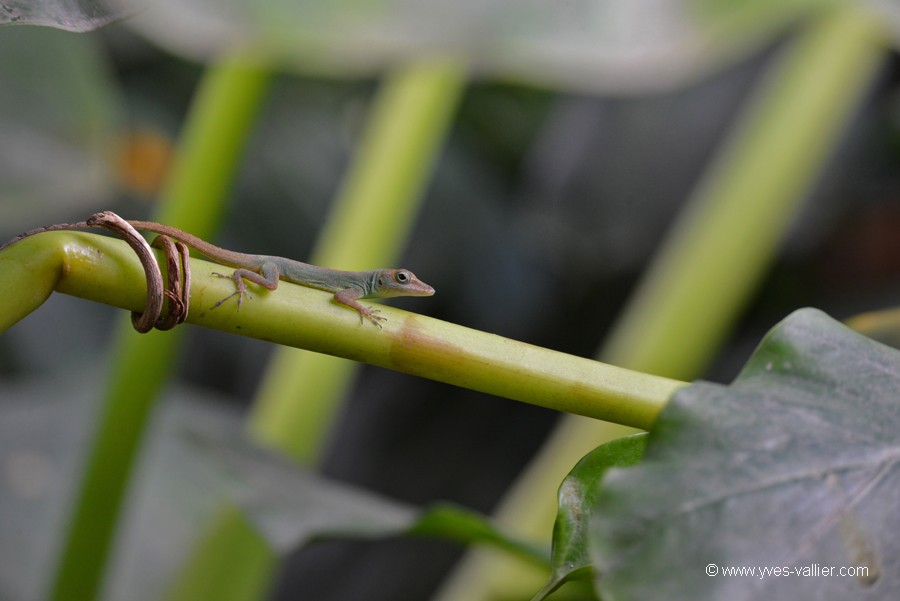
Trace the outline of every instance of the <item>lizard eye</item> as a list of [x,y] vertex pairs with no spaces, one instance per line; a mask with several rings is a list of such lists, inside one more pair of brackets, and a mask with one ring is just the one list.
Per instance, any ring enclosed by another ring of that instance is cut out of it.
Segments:
[[410,274],[405,271],[400,271],[396,273],[395,277],[398,283],[402,284],[406,284],[410,282]]

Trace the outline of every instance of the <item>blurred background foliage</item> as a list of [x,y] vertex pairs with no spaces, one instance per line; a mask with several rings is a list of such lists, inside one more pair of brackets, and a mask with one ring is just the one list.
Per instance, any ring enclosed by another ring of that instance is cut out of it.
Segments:
[[[462,2],[210,2],[161,0],[144,10],[123,1],[112,8],[87,0],[60,19],[63,2],[7,2],[0,6],[0,22],[53,24],[54,28],[0,27],[0,238],[43,224],[75,220],[104,208],[139,220],[151,214],[204,62],[240,48],[278,71],[249,143],[217,242],[229,248],[301,258],[308,256],[356,147],[383,70],[425,55],[446,54],[465,59],[472,73],[401,262],[438,288],[438,295],[414,307],[435,317],[578,355],[591,356],[617,316],[664,234],[711,161],[749,94],[802,22],[837,3],[820,1]],[[88,439],[107,362],[115,310],[58,295],[0,338],[0,478],[0,598],[33,600],[45,584]],[[900,302],[900,168],[900,68],[891,56],[851,122],[747,312],[703,378],[728,382],[766,329],[797,306],[814,305],[838,317]],[[415,505],[446,499],[489,513],[559,417],[548,411],[366,366],[352,387],[322,454],[322,474]],[[161,435],[153,434],[125,516],[107,589],[109,599],[156,599],[200,526],[206,482],[182,460],[158,450]],[[295,599],[298,591],[313,599],[428,599],[462,551],[454,543],[401,539],[381,542],[328,542],[291,554],[278,575],[271,599]],[[272,349],[262,342],[191,328],[154,432],[178,426],[177,411],[199,411],[202,421],[233,426],[248,407]],[[866,2],[890,26],[899,20],[890,2]]]

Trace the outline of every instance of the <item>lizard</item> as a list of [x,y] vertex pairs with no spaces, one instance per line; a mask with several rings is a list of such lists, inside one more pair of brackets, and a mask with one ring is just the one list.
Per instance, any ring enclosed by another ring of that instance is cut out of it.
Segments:
[[[358,312],[361,325],[365,318],[380,328],[386,318],[376,315],[380,311],[359,303],[359,299],[410,296],[431,296],[435,292],[433,288],[419,279],[408,269],[380,269],[364,271],[346,271],[322,267],[291,259],[271,255],[249,254],[224,249],[177,228],[152,221],[127,220],[135,229],[167,236],[183,243],[208,258],[224,266],[235,268],[231,274],[214,273],[219,277],[233,279],[236,291],[214,304],[214,309],[234,296],[238,296],[237,306],[239,311],[244,295],[248,295],[246,282],[257,284],[269,290],[275,290],[281,280],[332,293],[336,302]],[[47,231],[97,228],[90,218],[83,222],[54,225],[27,231],[0,245],[0,251],[27,237]]]

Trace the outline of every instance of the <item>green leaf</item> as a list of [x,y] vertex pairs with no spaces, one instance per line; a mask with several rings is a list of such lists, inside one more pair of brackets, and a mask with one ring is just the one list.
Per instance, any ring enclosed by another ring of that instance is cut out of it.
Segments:
[[340,538],[367,539],[401,536],[421,536],[445,538],[466,544],[478,543],[494,546],[546,568],[548,562],[546,551],[507,535],[494,526],[482,514],[448,503],[438,503],[423,509],[341,483],[327,480],[296,466],[279,456],[256,447],[236,437],[231,438],[194,435],[194,440],[204,447],[213,469],[229,476],[228,495],[244,511],[247,518],[274,549],[281,554],[287,554],[315,541]]
[[558,498],[559,510],[554,528],[551,558],[551,574],[546,584],[532,601],[541,601],[569,580],[590,578],[593,572],[589,546],[589,525],[601,486],[601,479],[608,469],[615,467],[626,467],[638,463],[642,458],[646,444],[647,433],[640,433],[611,441],[596,448],[578,462],[559,487]]
[[109,3],[99,0],[5,0],[0,5],[0,24],[16,24],[39,25],[78,32],[90,31],[124,17],[126,13],[120,9],[110,8]]
[[618,0],[560,0],[540,2],[418,0],[414,3],[402,0],[307,0],[299,3],[280,0],[157,0],[148,7],[146,0],[118,0],[125,6],[140,13],[130,23],[156,42],[172,50],[201,60],[221,55],[240,40],[282,67],[352,76],[369,75],[424,56],[453,56],[472,66],[478,74],[589,92],[648,92],[684,85],[771,41],[796,20],[832,6],[836,0],[740,0],[646,0],[637,3]]
[[[855,333],[815,309],[796,311],[769,333],[732,386],[698,383],[679,391],[661,415],[649,437],[645,458],[636,468],[608,471],[594,513],[591,534],[598,593],[606,600],[677,599],[900,599],[900,504],[900,401],[900,353]],[[745,575],[727,575],[734,568],[745,570]],[[839,572],[850,568],[856,575]]]

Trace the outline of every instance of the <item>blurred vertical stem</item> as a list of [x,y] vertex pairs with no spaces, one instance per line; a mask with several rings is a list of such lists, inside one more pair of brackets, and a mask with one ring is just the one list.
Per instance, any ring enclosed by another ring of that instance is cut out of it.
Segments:
[[[401,251],[423,195],[421,191],[428,178],[435,157],[445,137],[464,84],[464,68],[454,60],[434,59],[415,63],[390,75],[377,97],[357,155],[311,259],[315,263],[343,269],[364,269],[393,264]],[[280,347],[261,386],[250,421],[251,433],[258,441],[306,464],[314,464],[336,411],[357,366],[353,362],[291,348]],[[267,547],[258,545],[258,535],[247,526],[244,516],[228,507],[214,519],[207,534],[166,597],[168,601],[251,601],[262,598],[267,588],[263,578],[270,574],[277,559]],[[244,579],[253,579],[257,586],[245,586]]]
[[[446,58],[418,62],[391,75],[377,99],[352,170],[347,176],[332,213],[320,237],[312,259],[313,263],[343,269],[358,270],[394,266],[407,239],[407,235],[423,196],[421,192],[431,172],[431,166],[444,139],[464,84],[464,70],[458,62]],[[302,463],[311,464],[316,461],[336,410],[349,385],[356,365],[349,361],[282,346],[274,358],[257,397],[250,425],[256,439],[285,453]]]
[[[885,29],[864,10],[848,6],[820,17],[786,50],[765,81],[665,241],[635,295],[598,357],[621,367],[686,380],[696,379],[717,349],[771,261],[789,224],[831,155],[862,94],[868,90],[886,51]],[[630,430],[620,426],[569,416],[563,422],[503,501],[497,519],[521,535],[547,541],[555,512],[555,490],[568,470],[589,450]],[[531,568],[479,550],[469,556],[437,597],[442,601],[528,597],[539,588],[541,580]]]
[[[126,323],[120,323],[111,354],[113,361],[94,438],[73,510],[50,596],[54,601],[80,601],[98,599],[104,572],[130,474],[158,393],[172,371],[181,331],[139,335]],[[204,76],[192,105],[157,219],[186,229],[208,239],[217,225],[244,147],[267,88],[268,74],[239,58],[232,58],[210,68]]]

